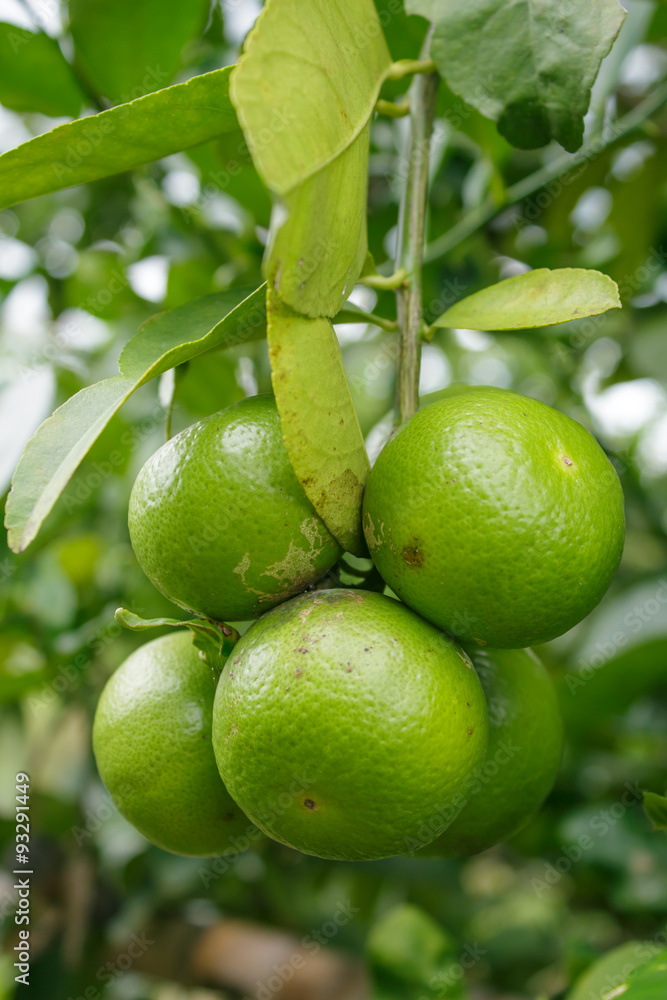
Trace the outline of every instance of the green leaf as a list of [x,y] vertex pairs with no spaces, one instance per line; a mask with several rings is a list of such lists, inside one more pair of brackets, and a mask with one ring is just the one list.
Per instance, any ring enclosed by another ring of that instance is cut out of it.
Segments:
[[266,275],[281,298],[297,310],[312,316],[334,316],[365,266],[366,254],[366,196],[369,124],[382,80],[391,61],[372,0],[346,0],[330,6],[311,0],[293,6],[278,0],[269,0],[245,44],[245,50],[232,77],[231,95],[257,170],[268,188],[281,200],[272,216],[271,237],[265,262]]
[[571,268],[553,270],[540,268],[507,279],[484,289],[458,302],[436,320],[432,326],[484,330],[509,330],[547,326],[598,314],[621,306],[616,283],[606,275],[594,270]]
[[36,33],[12,24],[0,22],[0,102],[6,107],[19,112],[37,112],[48,115],[76,117],[80,112],[85,96],[74,75],[71,67],[63,55],[56,40],[41,32]]
[[653,829],[656,831],[660,830],[667,831],[667,796],[662,796],[652,792],[643,792],[643,803],[645,811],[647,815],[653,824]]
[[0,155],[0,208],[43,194],[91,181],[137,167],[183,149],[205,142],[237,127],[237,119],[228,94],[231,67],[212,72],[93,116],[88,116],[60,126]]
[[129,630],[141,632],[167,627],[188,628],[193,634],[193,643],[201,652],[209,664],[217,670],[221,670],[239,638],[239,633],[232,627],[223,623],[206,619],[197,619],[183,620],[167,618],[144,619],[123,608],[118,608],[114,616],[116,622]]
[[632,971],[645,964],[653,954],[650,943],[634,940],[625,943],[598,958],[583,974],[577,981],[568,995],[567,1000],[601,1000],[612,989],[625,982]]
[[274,293],[269,292],[267,298],[267,334],[274,392],[281,420],[284,441],[294,470],[309,499],[333,535],[345,549],[359,555],[367,554],[361,524],[361,506],[363,491],[370,467],[363,440],[344,371],[340,348],[330,321],[325,318],[311,319],[297,313],[282,303]]
[[114,103],[126,102],[166,86],[181,65],[181,52],[185,44],[202,31],[206,23],[210,5],[209,0],[140,0],[68,0],[70,29],[79,62],[95,92],[103,95]]
[[396,906],[383,915],[374,925],[369,935],[366,946],[367,953],[375,965],[405,980],[420,982],[427,986],[438,965],[446,957],[453,957],[455,953],[454,943],[445,930],[424,911],[415,905],[405,903]]
[[602,1000],[631,1000],[664,1000],[666,994],[667,976],[667,949],[662,949],[653,959],[632,972],[628,978],[626,990],[612,989],[603,995]]
[[248,289],[239,289],[206,297],[157,316],[144,325],[139,333],[127,343],[119,361],[121,374],[85,388],[65,402],[40,427],[28,443],[16,469],[6,507],[5,521],[10,548],[16,552],[23,551],[34,538],[44,520],[92,445],[113,416],[132,393],[140,386],[171,368],[214,348],[228,347],[261,337],[265,327],[265,285],[248,294]]
[[431,18],[436,23],[430,53],[451,90],[486,116],[497,121],[499,131],[510,143],[521,148],[537,148],[555,139],[568,151],[576,151],[583,142],[583,118],[589,106],[591,89],[602,59],[608,53],[625,17],[625,12],[617,0],[593,0],[565,4],[560,0],[473,0],[459,4],[446,0],[406,0],[406,10]]

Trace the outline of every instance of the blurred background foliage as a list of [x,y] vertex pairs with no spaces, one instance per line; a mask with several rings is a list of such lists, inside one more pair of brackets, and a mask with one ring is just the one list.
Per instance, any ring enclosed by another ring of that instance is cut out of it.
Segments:
[[[97,776],[89,745],[92,714],[105,679],[140,640],[115,626],[112,613],[121,604],[148,618],[175,612],[142,575],[130,547],[125,513],[131,484],[142,463],[163,442],[169,406],[174,431],[249,394],[271,391],[265,342],[206,356],[140,390],[109,426],[71,482],[30,551],[16,558],[0,540],[0,858],[1,999],[14,996],[12,858],[15,773],[24,770],[32,776],[32,996],[44,1000],[202,1000],[213,997],[482,999],[561,998],[600,954],[625,946],[574,1000],[593,1000],[637,954],[636,939],[666,945],[667,841],[643,813],[640,788],[665,793],[667,776],[667,116],[664,106],[615,141],[614,122],[666,83],[667,4],[650,0],[627,0],[628,18],[595,86],[586,136],[601,151],[517,203],[501,208],[512,185],[562,156],[562,150],[516,151],[486,121],[442,86],[433,146],[428,239],[433,241],[492,202],[492,219],[427,264],[424,279],[428,319],[465,294],[530,267],[598,267],[619,282],[624,308],[594,319],[518,334],[440,329],[424,350],[421,389],[430,394],[458,382],[509,387],[560,408],[595,431],[620,473],[627,499],[628,541],[618,578],[599,608],[574,631],[539,650],[559,682],[568,743],[558,784],[540,814],[510,843],[468,860],[431,861],[400,858],[369,864],[327,863],[264,840],[228,861],[179,859],[150,846],[117,814]],[[214,290],[257,284],[271,206],[239,133],[130,173],[37,199],[0,213],[0,477],[4,491],[24,443],[53,408],[83,386],[114,373],[120,348],[148,316]],[[87,109],[95,110],[235,61],[241,41],[260,9],[255,0],[177,3],[166,0],[1,1],[0,8],[0,148],[7,149]],[[366,325],[345,325],[338,329],[355,405],[371,450],[380,438],[376,426],[393,406],[396,336]],[[406,122],[379,118],[373,125],[368,240],[378,266],[392,256]],[[394,0],[377,0],[394,59],[417,56],[427,22],[402,14]],[[352,301],[393,317],[392,295],[357,288]],[[404,82],[386,85],[384,96],[401,98]]]

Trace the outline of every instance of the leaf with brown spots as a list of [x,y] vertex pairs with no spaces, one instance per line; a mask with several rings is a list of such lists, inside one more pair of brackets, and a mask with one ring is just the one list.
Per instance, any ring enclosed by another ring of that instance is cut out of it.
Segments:
[[309,319],[283,304],[275,293],[267,291],[267,332],[273,387],[282,425],[283,437],[292,466],[309,499],[331,533],[346,549],[357,555],[365,555],[366,550],[361,523],[361,504],[364,485],[371,469],[344,371],[340,349],[331,323],[327,318]]

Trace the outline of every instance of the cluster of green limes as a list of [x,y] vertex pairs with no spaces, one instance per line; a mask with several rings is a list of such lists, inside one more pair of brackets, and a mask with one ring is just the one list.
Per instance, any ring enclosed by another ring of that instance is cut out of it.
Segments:
[[558,636],[581,620],[601,599],[618,565],[624,536],[623,495],[614,470],[598,444],[580,424],[540,403],[510,392],[480,387],[424,407],[389,440],[372,471],[363,499],[364,530],[370,555],[395,598],[364,589],[311,588],[337,564],[342,551],[299,485],[285,450],[276,405],[270,397],[249,398],[190,427],[163,446],[142,468],[131,495],[129,519],[133,547],[146,574],[171,601],[201,617],[221,621],[254,621],[220,670],[205,658],[182,631],[141,646],[113,675],[100,698],[92,738],[100,772],[119,809],[149,840],[171,851],[195,856],[235,852],[259,831],[296,849],[325,858],[359,860],[417,852],[435,856],[476,853],[514,834],[539,807],[554,783],[563,737],[554,688],[545,669],[527,646]]

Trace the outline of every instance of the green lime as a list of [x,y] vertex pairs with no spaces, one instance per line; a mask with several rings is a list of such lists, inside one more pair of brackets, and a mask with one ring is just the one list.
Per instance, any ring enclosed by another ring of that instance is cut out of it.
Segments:
[[239,641],[221,676],[214,707],[213,743],[220,772],[231,794],[257,826],[273,838],[303,852],[330,859],[353,860],[375,859],[405,853],[407,840],[422,835],[425,843],[435,838],[464,802],[460,789],[484,759],[488,730],[483,690],[469,658],[454,642],[393,599],[369,591],[326,590],[302,595],[262,616]]
[[472,794],[456,819],[424,852],[429,856],[467,855],[477,853],[509,838],[526,824],[551,791],[560,763],[562,753],[563,729],[556,692],[548,672],[531,650],[484,649],[470,652],[486,696],[489,730],[489,741],[486,760],[470,779]]
[[254,829],[220,781],[211,742],[212,710],[218,675],[193,646],[190,632],[180,631],[151,641],[133,652],[108,680],[97,706],[93,729],[93,746],[100,775],[120,813],[150,841],[168,851],[191,856],[206,856],[233,853],[240,849],[235,840]]
[[487,388],[441,400],[419,410],[387,443],[373,468],[364,496],[364,530],[372,558],[387,584],[404,602],[428,620],[465,642],[498,647],[524,647],[552,639],[573,627],[595,607],[607,589],[620,560],[624,536],[623,495],[616,472],[595,439],[576,421],[536,400],[499,389]]
[[129,524],[132,546],[145,573],[162,593],[180,607],[207,618],[237,621],[251,619],[319,580],[336,562],[342,552],[307,498],[292,469],[283,442],[279,416],[272,396],[255,396],[242,401],[187,428],[160,448],[143,466],[134,485],[129,503]]

